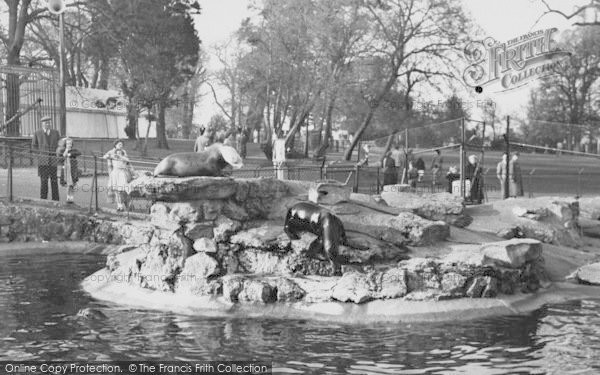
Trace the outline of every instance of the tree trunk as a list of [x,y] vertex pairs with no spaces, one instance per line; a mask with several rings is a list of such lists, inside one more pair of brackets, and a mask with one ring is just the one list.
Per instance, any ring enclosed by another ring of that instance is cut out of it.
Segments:
[[166,104],[164,100],[161,100],[158,104],[158,117],[156,125],[157,141],[157,148],[162,149],[169,149],[166,134],[166,125],[165,120]]
[[353,150],[359,142],[362,135],[366,129],[369,125],[373,117],[378,104],[377,105],[369,106],[369,110],[362,123],[360,127],[356,133],[352,142],[349,147],[344,154],[344,158],[347,162],[351,159]]
[[127,111],[127,124],[125,128],[125,133],[129,139],[136,139],[138,124],[138,113],[137,106],[134,102],[134,98],[128,98]]
[[100,66],[100,75],[98,85],[97,87],[100,89],[107,90],[108,88],[108,84],[110,72],[110,61],[108,58],[104,57],[101,59]]
[[[6,74],[7,99],[6,116],[5,121],[9,120],[19,112],[20,102],[20,79],[18,74]],[[8,124],[6,131],[7,136],[20,136],[20,118]],[[20,65],[19,57],[13,53],[9,53],[8,60],[7,59],[9,65]]]
[[369,106],[369,110],[362,123],[360,127],[356,133],[352,142],[349,147],[344,154],[344,158],[347,162],[351,159],[353,150],[361,139],[362,135],[369,125],[373,117],[375,112],[381,103],[386,94],[390,91],[394,84],[397,78],[397,73],[399,69],[399,66],[395,66],[393,71],[385,85],[375,99]]
[[99,71],[100,69],[98,59],[94,59],[93,64],[93,74],[91,80],[91,88],[97,88],[98,83],[99,79]]
[[[189,139],[192,127],[193,105],[190,100],[189,90],[190,82],[186,83],[184,88],[184,92],[182,96],[183,100],[183,111],[182,138]],[[192,113],[190,116],[190,111]]]

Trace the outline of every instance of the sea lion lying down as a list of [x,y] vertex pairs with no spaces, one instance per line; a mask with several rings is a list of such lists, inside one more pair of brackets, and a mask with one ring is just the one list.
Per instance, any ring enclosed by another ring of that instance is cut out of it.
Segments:
[[235,169],[239,169],[243,167],[243,160],[236,150],[232,147],[217,143],[212,145],[202,152],[188,152],[171,154],[162,160],[156,167],[153,173],[154,176],[174,176],[179,177],[202,176],[218,176],[222,175],[222,170],[229,165]]
[[340,261],[344,260],[339,255],[338,249],[339,245],[347,245],[347,239],[343,224],[339,218],[329,211],[313,203],[307,202],[302,202],[296,204],[289,209],[287,213],[284,226],[284,231],[291,240],[300,239],[299,234],[303,232],[308,232],[319,236],[310,246],[310,252],[317,252],[322,251],[330,261],[335,274],[341,274]]

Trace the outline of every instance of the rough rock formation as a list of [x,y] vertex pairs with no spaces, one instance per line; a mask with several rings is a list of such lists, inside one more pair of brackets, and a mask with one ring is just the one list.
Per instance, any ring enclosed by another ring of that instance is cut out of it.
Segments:
[[[107,257],[106,269],[110,280],[141,288],[184,295],[222,297],[234,303],[313,302],[339,301],[357,303],[380,299],[413,299],[484,298],[521,291],[528,292],[537,290],[544,278],[541,242],[524,239],[478,245],[458,245],[449,255],[430,258],[414,257],[405,245],[416,246],[436,244],[450,236],[449,215],[454,215],[449,207],[399,209],[368,200],[358,202],[341,192],[327,196],[338,203],[326,207],[341,219],[347,232],[347,244],[340,246],[337,262],[342,264],[342,277],[335,276],[331,264],[322,252],[316,236],[305,232],[298,240],[290,240],[283,231],[283,218],[287,208],[296,202],[308,199],[308,186],[269,179],[189,178],[163,178],[149,179],[145,177],[132,183],[131,190],[156,201],[147,220],[126,222],[54,210],[0,204],[0,216],[9,217],[2,235],[11,240],[87,239],[95,242],[127,245]],[[437,219],[432,221],[421,216]]]
[[575,277],[579,283],[583,284],[592,285],[600,285],[600,263],[596,263],[588,265],[579,268],[575,273]]
[[465,213],[465,207],[460,197],[447,193],[441,193],[420,195],[393,189],[384,190],[381,194],[381,198],[390,206],[411,212],[424,218],[435,221],[443,221],[451,225],[462,227],[468,226],[471,222],[471,218]]
[[507,239],[516,238],[530,238],[554,245],[573,247],[578,247],[582,244],[579,224],[580,202],[574,199],[562,197],[541,197],[530,199],[520,198],[503,200],[494,202],[484,209],[491,210],[494,214],[490,219],[490,215],[484,216],[486,221],[481,221],[476,217],[473,223],[468,227],[473,230],[487,232],[492,230],[500,237]]

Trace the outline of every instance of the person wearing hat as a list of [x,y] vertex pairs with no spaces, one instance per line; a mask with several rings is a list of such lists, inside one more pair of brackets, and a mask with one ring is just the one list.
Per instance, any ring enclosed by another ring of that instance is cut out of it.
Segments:
[[117,139],[112,146],[115,146],[102,157],[108,160],[108,165],[109,175],[108,188],[109,196],[115,195],[117,206],[117,211],[124,211],[127,198],[126,188],[128,184],[132,179],[131,170],[128,157],[123,147],[123,140]]
[[52,200],[59,201],[59,195],[57,169],[58,161],[55,153],[57,149],[60,136],[59,132],[52,128],[52,120],[50,116],[46,116],[41,119],[42,128],[34,133],[32,140],[32,150],[36,151],[38,155],[38,175],[41,181],[40,192],[41,199],[47,199],[48,193],[48,179],[50,179],[52,192]]

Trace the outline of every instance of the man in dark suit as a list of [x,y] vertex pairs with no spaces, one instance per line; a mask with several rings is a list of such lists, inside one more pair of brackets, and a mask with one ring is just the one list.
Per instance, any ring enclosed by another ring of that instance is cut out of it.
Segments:
[[42,129],[35,132],[32,141],[32,149],[38,152],[38,174],[41,180],[41,184],[40,193],[41,199],[47,199],[48,191],[48,178],[51,182],[52,194],[52,200],[59,201],[58,181],[57,174],[57,161],[56,152],[60,136],[57,130],[51,129],[52,121],[51,117],[44,117],[41,119]]

